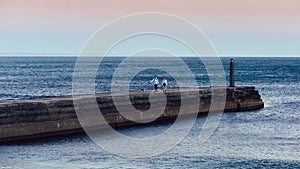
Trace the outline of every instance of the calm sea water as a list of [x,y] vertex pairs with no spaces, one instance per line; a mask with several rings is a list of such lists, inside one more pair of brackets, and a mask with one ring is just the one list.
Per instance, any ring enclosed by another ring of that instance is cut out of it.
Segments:
[[[121,157],[107,152],[96,145],[86,136],[79,136],[57,140],[20,145],[0,146],[0,167],[5,168],[234,168],[300,168],[300,58],[235,58],[236,69],[236,85],[254,85],[259,91],[265,103],[265,108],[253,111],[234,113],[224,113],[217,129],[207,142],[203,144],[198,143],[201,128],[206,118],[205,116],[198,117],[190,133],[182,142],[172,149],[158,156],[149,158],[133,159]],[[64,57],[6,57],[0,57],[0,100],[67,95],[71,95],[72,87],[72,76],[76,58]],[[96,92],[110,92],[111,77],[123,58],[106,58],[102,63],[96,78],[95,86]],[[169,73],[153,69],[147,69],[133,76],[129,90],[152,89],[151,85],[147,83],[155,73],[161,77]],[[182,58],[192,71],[199,86],[210,86],[209,79],[202,63],[196,58]],[[124,129],[120,132],[130,135],[137,135],[141,137],[149,135],[158,134],[172,124],[166,124]],[[221,58],[222,62],[228,79],[229,58]],[[177,82],[169,75],[169,88],[178,87]],[[180,72],[180,68],[171,62],[168,66]],[[137,64],[146,67],[149,63],[142,62]]]

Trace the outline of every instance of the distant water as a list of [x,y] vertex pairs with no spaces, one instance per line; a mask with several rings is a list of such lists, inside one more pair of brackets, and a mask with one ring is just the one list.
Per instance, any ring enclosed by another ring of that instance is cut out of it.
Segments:
[[[207,142],[201,145],[197,142],[201,127],[205,120],[205,116],[198,117],[193,128],[185,140],[171,150],[159,156],[145,159],[126,159],[109,153],[98,147],[86,136],[80,136],[45,142],[22,145],[0,146],[0,168],[27,168],[234,168],[300,168],[300,64],[300,58],[247,58],[235,57],[236,85],[254,85],[259,91],[265,103],[265,108],[260,110],[245,112],[223,114],[221,121],[218,128]],[[17,99],[67,95],[71,95],[72,89],[72,76],[75,64],[77,58],[65,57],[0,57],[0,100]],[[106,58],[99,69],[95,84],[96,92],[110,92],[111,77],[123,58]],[[167,73],[162,71],[147,69],[133,77],[129,90],[152,89],[151,85],[146,82],[152,79],[153,74],[157,74],[161,77]],[[210,86],[209,79],[203,65],[198,58],[182,58],[192,71],[199,86]],[[120,132],[130,135],[144,136],[156,134],[172,125],[168,124],[125,129]],[[229,58],[221,58],[228,79]],[[178,87],[176,80],[169,78],[171,88]],[[181,70],[170,62],[171,67],[175,70]]]

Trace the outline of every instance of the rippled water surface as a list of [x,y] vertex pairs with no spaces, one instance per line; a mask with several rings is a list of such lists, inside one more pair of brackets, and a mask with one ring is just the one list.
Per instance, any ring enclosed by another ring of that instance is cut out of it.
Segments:
[[[138,159],[125,158],[110,153],[100,148],[86,136],[77,136],[57,140],[18,145],[0,146],[0,167],[5,168],[234,168],[300,168],[300,81],[299,77],[300,71],[300,58],[235,58],[236,70],[236,85],[254,85],[259,91],[265,103],[265,108],[253,111],[233,113],[224,113],[217,129],[206,143],[199,144],[199,134],[207,116],[198,117],[191,131],[185,139],[172,149],[158,156]],[[71,95],[72,87],[72,75],[76,59],[63,57],[51,58],[13,58],[0,58],[0,99],[16,99],[65,95]],[[96,92],[110,92],[110,79],[123,58],[106,58],[99,69],[95,85]],[[120,132],[129,136],[135,136],[144,137],[161,133],[173,124],[154,125],[123,129]],[[203,65],[198,58],[182,58],[193,72],[199,86],[210,86],[209,79]],[[148,69],[141,72],[134,77],[130,85],[130,90],[138,90],[142,88],[150,89],[153,87],[146,82],[155,74],[162,76],[168,73],[153,69]],[[222,58],[226,76],[228,77],[229,58]],[[176,81],[170,77],[170,88],[178,87]],[[175,70],[181,70],[170,62],[169,66]],[[140,66],[145,66],[149,63],[142,62]],[[155,143],[160,146],[159,139]],[[180,121],[185,124],[190,121]]]

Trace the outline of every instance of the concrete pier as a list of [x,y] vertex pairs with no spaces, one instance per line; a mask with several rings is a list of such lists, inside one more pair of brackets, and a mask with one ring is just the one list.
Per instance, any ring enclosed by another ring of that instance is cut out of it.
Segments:
[[[0,144],[4,144],[27,140],[34,140],[44,138],[53,138],[81,133],[84,133],[77,118],[73,103],[73,99],[80,99],[88,101],[91,96],[87,95],[83,96],[77,96],[74,98],[71,96],[45,98],[22,100],[6,100],[0,101]],[[189,89],[177,90],[179,89],[170,90],[166,92],[167,104],[165,109],[159,118],[153,122],[162,122],[174,119],[177,117],[181,103],[181,95],[190,93],[188,91],[195,91],[199,94],[193,97],[200,97],[199,109],[198,114],[204,114],[208,112],[211,104],[212,95],[217,96],[225,93],[220,91],[226,90],[226,97],[225,108],[219,111],[230,112],[238,112],[263,108],[264,104],[257,90],[253,87],[206,87],[208,88]],[[107,123],[115,128],[132,126],[138,124],[125,118],[119,113],[114,105],[111,94],[97,94],[96,98],[98,106]],[[136,92],[131,92],[129,96],[132,104],[137,110],[146,110],[150,107],[149,96],[150,91],[138,91]],[[125,96],[119,93],[118,97],[123,97]]]

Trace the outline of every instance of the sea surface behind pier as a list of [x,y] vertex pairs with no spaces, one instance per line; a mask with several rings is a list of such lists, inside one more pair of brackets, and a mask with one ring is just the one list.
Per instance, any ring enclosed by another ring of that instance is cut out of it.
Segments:
[[[203,144],[199,144],[199,134],[207,116],[198,117],[190,133],[182,142],[172,149],[158,156],[138,159],[123,158],[105,151],[92,142],[87,136],[76,136],[62,139],[18,145],[0,145],[0,168],[230,168],[234,167],[243,168],[300,168],[300,65],[300,58],[261,57],[257,58],[235,57],[236,85],[255,86],[265,103],[265,108],[253,111],[234,113],[224,113],[217,129],[207,142]],[[0,57],[0,100],[33,98],[72,95],[72,77],[77,57]],[[114,72],[124,58],[120,57],[110,57],[103,60],[95,81],[95,92],[109,92],[111,80]],[[178,88],[176,81],[166,72],[153,69],[146,69],[133,77],[129,89],[133,91],[143,89],[152,89],[152,85],[147,83],[156,73],[162,81],[162,76],[167,75],[169,81],[168,88]],[[198,58],[183,57],[183,60],[193,73],[198,86],[210,86],[209,78],[204,66]],[[153,125],[119,130],[126,135],[138,137],[160,134],[173,124]],[[229,58],[221,58],[224,67],[227,83],[229,75]],[[167,66],[176,71],[180,71],[176,63],[168,62]],[[141,62],[135,65],[146,67],[151,63]],[[155,61],[163,63],[164,58],[155,58]],[[156,145],[160,145],[159,139]]]

